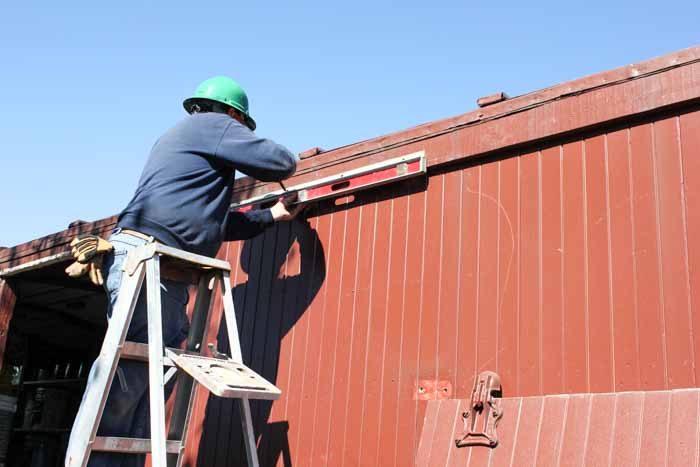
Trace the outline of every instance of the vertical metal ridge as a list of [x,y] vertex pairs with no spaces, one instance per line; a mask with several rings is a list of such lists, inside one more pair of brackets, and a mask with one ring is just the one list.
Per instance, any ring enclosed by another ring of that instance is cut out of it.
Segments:
[[571,400],[571,396],[566,394],[566,400],[564,410],[564,414],[562,418],[562,425],[561,432],[559,437],[558,446],[557,461],[556,465],[561,465],[561,458],[563,451],[564,442],[568,417],[569,404]]
[[[347,433],[348,417],[347,417],[350,401],[350,385],[353,363],[353,350],[355,329],[356,309],[358,290],[359,262],[361,245],[363,240],[362,235],[362,223],[363,213],[365,206],[363,205],[359,207],[358,238],[355,257],[355,273],[353,289],[352,316],[350,329],[349,348],[347,359],[349,363],[347,371],[348,377],[346,385],[345,406],[344,411],[345,415],[343,423],[343,445],[342,452],[346,454]],[[343,456],[341,466],[343,466],[347,456]]]
[[[388,314],[389,316],[389,298],[390,280],[392,272],[392,260],[394,209],[394,199],[391,199],[389,205],[389,239],[387,265],[387,273],[386,282],[384,286],[387,291],[384,306],[384,327],[383,331],[384,335],[382,346],[379,397],[379,409],[378,413],[380,426],[381,429],[381,419],[384,407],[384,397],[385,365],[387,338],[389,331]],[[379,459],[382,433],[380,428],[379,434],[379,439],[377,444],[377,448],[374,455],[377,460]]]
[[560,281],[561,287],[560,291],[561,311],[561,360],[562,364],[561,373],[561,388],[564,393],[566,390],[567,373],[566,356],[566,311],[564,286],[565,282],[565,254],[564,250],[565,246],[565,230],[564,226],[565,222],[565,211],[564,206],[565,202],[564,195],[564,164],[563,160],[564,152],[563,145],[559,144],[559,176],[560,220],[560,246],[561,250],[560,259]]
[[614,327],[615,321],[614,295],[613,286],[612,257],[612,230],[610,208],[610,181],[608,133],[604,133],[604,156],[605,178],[605,192],[606,214],[607,240],[608,283],[608,298],[610,318],[610,322],[611,352],[610,352],[612,384],[611,388],[614,390],[617,388],[616,381],[615,346],[615,331]]
[[641,397],[639,417],[639,426],[640,426],[638,442],[636,444],[637,448],[636,453],[635,466],[638,467],[641,459],[642,443],[644,432],[644,423],[643,425],[644,418],[646,398],[646,393],[642,393]]
[[[424,292],[424,287],[420,286],[420,292],[418,322],[418,337],[416,345],[418,349],[418,355],[416,359],[416,369],[415,373],[416,377],[414,381],[418,382],[420,366],[420,351],[422,336],[422,324]],[[423,197],[423,222],[421,254],[421,271],[420,275],[422,284],[424,283],[425,261],[425,254],[427,218],[428,207],[427,202],[428,197],[426,192]],[[414,428],[412,436],[414,453],[417,446],[419,436],[417,436],[418,430],[418,426],[420,422],[418,419],[418,408],[419,402],[417,399],[414,403]]]
[[[250,364],[252,360],[255,346],[255,341],[256,331],[259,327],[259,320],[257,314],[257,310],[262,308],[258,305],[265,300],[261,300],[262,291],[266,285],[267,273],[265,266],[265,261],[269,254],[266,254],[261,244],[261,252],[258,256],[259,262],[259,279],[256,284],[255,291],[255,310],[252,322],[251,337],[247,340],[243,339],[247,347],[242,349],[244,358]],[[268,232],[264,232],[257,240],[260,242],[265,243],[265,237],[269,236]],[[269,296],[264,298],[269,300]]]
[[[258,294],[252,291],[257,288],[247,280],[244,291],[243,306],[241,313],[240,327],[242,332],[249,313],[248,311],[250,300],[254,294],[256,298]],[[250,253],[248,256],[247,276],[250,277],[253,268],[257,259],[259,259],[253,253],[255,239],[251,239]],[[260,256],[260,262],[263,260]],[[241,336],[242,340],[244,337],[242,334]]]
[[547,398],[544,396],[541,403],[540,407],[540,411],[537,424],[537,434],[535,440],[535,444],[534,449],[533,458],[536,462],[538,458],[540,442],[542,435],[541,431],[543,423],[544,415],[544,410],[546,403]]
[[509,466],[512,467],[514,462],[515,454],[517,451],[517,443],[519,436],[519,432],[521,416],[522,411],[523,399],[522,397],[519,398],[518,412],[516,418],[515,416],[516,422],[516,426],[514,432],[513,438],[513,442],[511,454],[511,458]]
[[[429,446],[427,457],[428,462],[430,462],[432,455],[432,448],[435,444],[435,435],[437,430],[437,426],[433,431]],[[439,416],[440,412],[443,408],[444,402],[443,400],[438,400],[436,404],[437,406],[435,417],[437,423],[441,422]],[[420,434],[419,437],[420,439]]]
[[678,151],[680,178],[681,210],[683,233],[683,256],[686,279],[687,291],[688,317],[690,332],[691,356],[693,369],[692,376],[694,385],[698,384],[695,368],[698,362],[695,361],[696,352],[695,345],[695,330],[693,326],[692,288],[690,280],[689,252],[688,243],[687,204],[685,189],[685,176],[683,156],[683,150],[681,137],[680,116],[674,118],[676,130],[676,140]]
[[[372,291],[374,286],[375,254],[377,225],[377,220],[379,209],[375,198],[375,206],[373,223],[372,244],[372,260],[370,264],[369,297],[367,313],[368,313],[367,324],[367,328],[365,340],[365,355],[363,373],[363,389],[362,394],[366,394],[367,382],[367,373],[369,353],[369,347],[371,335],[373,308],[373,296]],[[362,458],[362,451],[364,423],[365,407],[366,399],[363,397],[362,409],[360,415],[360,442],[358,448],[358,458]],[[381,391],[380,396],[381,399]]]
[[[404,242],[404,263],[402,284],[402,294],[400,331],[399,348],[399,362],[403,362],[403,352],[404,330],[406,294],[406,274],[408,259],[408,247],[410,219],[410,202],[412,197],[408,194],[406,202],[406,230]],[[395,433],[393,458],[395,467],[398,459],[398,443],[399,430],[397,429]],[[397,401],[400,397],[400,393],[402,372],[399,369],[396,388],[396,393]],[[400,417],[400,410],[397,409],[395,424],[398,426],[398,422]]]
[[[312,457],[314,452],[315,442],[317,438],[316,431],[317,412],[319,396],[319,391],[322,384],[318,384],[315,389],[314,396],[314,406],[312,420],[312,433],[309,451]],[[326,274],[328,275],[331,271],[330,265],[331,265],[330,259],[333,255],[333,221],[336,216],[332,214],[329,215],[328,244],[325,262]],[[327,288],[324,279],[323,290],[323,300],[321,308],[321,327],[322,333],[325,328],[325,323],[327,300]],[[323,356],[323,352],[319,352],[318,361],[319,359],[319,369],[321,368]]]
[[[287,384],[292,378],[292,355],[294,355],[294,339],[296,332],[296,327],[293,326],[289,331],[290,346],[289,353],[289,368],[287,372]],[[289,397],[284,397],[284,418],[289,420]],[[284,266],[284,270],[286,276],[289,271],[289,262],[285,259]],[[287,297],[287,291],[285,286],[284,295],[285,300]],[[291,228],[289,234],[292,235]]]
[[522,205],[521,201],[522,195],[521,191],[522,189],[521,178],[522,170],[521,166],[522,158],[522,154],[517,155],[517,202],[518,246],[517,259],[518,263],[516,268],[517,274],[516,300],[517,308],[516,314],[517,318],[516,321],[517,325],[516,332],[516,370],[515,374],[516,378],[515,384],[517,393],[521,394],[521,364],[520,345],[521,317],[521,276],[522,234],[521,215]]
[[[294,355],[294,351],[296,335],[296,328],[292,327],[289,331],[288,335],[290,336],[290,347],[288,360],[290,361],[289,366],[286,378],[287,383],[291,382],[292,376],[292,372],[293,366],[292,355]],[[288,411],[289,397],[284,397],[284,418],[288,420]],[[285,260],[285,276],[288,272],[288,260]],[[284,296],[287,297],[287,291],[285,286]],[[291,228],[289,234],[291,237]],[[283,310],[283,316],[285,313],[283,308]],[[282,319],[284,322],[284,315]]]
[[[475,276],[476,286],[475,291],[476,295],[475,320],[475,331],[478,337],[479,324],[480,292],[480,263],[481,253],[480,249],[481,241],[481,232],[482,228],[481,217],[482,187],[482,166],[479,164],[478,171],[478,197],[477,220],[477,232],[476,255],[476,272]],[[478,338],[474,338],[474,367],[475,371],[478,371],[479,351]]]
[[[266,303],[263,309],[267,310],[267,314],[266,318],[269,317],[269,309],[272,302],[272,295],[270,292],[267,297],[260,297],[264,290],[272,291],[272,289],[274,278],[274,272],[270,266],[269,270],[261,270],[261,284],[258,291],[258,303]],[[272,237],[272,247],[270,255],[272,264],[274,264],[274,254],[277,248],[279,235],[277,234],[280,229],[275,229],[271,235]],[[259,316],[256,312],[255,324],[253,330],[253,342],[260,340],[257,336],[259,320]],[[262,332],[263,341],[266,341],[270,326],[269,327],[267,318],[263,324],[261,332]],[[255,349],[254,342],[250,348]],[[263,262],[266,255],[262,254]],[[251,355],[251,362],[255,358]]]
[[[459,402],[454,412],[455,414],[452,423],[452,433],[450,437],[450,440],[456,439],[457,435],[457,430],[458,422],[460,418],[459,415],[462,411],[460,408]],[[448,450],[447,456],[445,464],[445,467],[450,467],[450,461],[452,454],[456,450],[451,447]]]
[[637,384],[641,386],[642,379],[641,374],[640,349],[640,331],[638,287],[638,278],[637,251],[635,225],[636,225],[634,205],[634,172],[632,166],[632,154],[631,131],[630,127],[626,127],[627,145],[627,157],[629,185],[630,221],[630,238],[632,253],[632,273],[634,308],[635,351],[635,355],[637,370]]
[[673,393],[671,392],[668,397],[667,418],[666,427],[665,434],[666,432],[665,442],[664,465],[666,466],[668,465],[669,453],[670,436],[673,404],[672,405]]
[[581,140],[582,148],[582,164],[581,168],[582,174],[583,219],[584,241],[584,253],[583,257],[584,273],[584,299],[585,343],[586,365],[586,391],[590,392],[591,385],[590,368],[590,350],[591,346],[590,339],[589,293],[589,282],[588,278],[589,272],[588,262],[589,264],[588,231],[588,211],[586,161],[586,140]]
[[497,212],[496,235],[496,288],[495,292],[496,298],[496,330],[495,334],[496,342],[495,350],[496,348],[495,362],[496,372],[500,374],[500,357],[501,353],[500,348],[500,340],[501,328],[500,324],[501,320],[501,307],[502,299],[500,291],[500,276],[501,232],[501,212],[502,208],[501,199],[501,162],[500,159],[497,163]]
[[440,363],[439,359],[440,353],[440,324],[442,316],[442,283],[443,261],[444,233],[444,219],[445,197],[445,174],[440,174],[441,183],[440,206],[440,231],[439,236],[440,240],[438,269],[436,321],[435,363],[435,372],[434,376],[436,380],[439,378]]
[[[456,298],[456,302],[458,313],[461,309],[461,290],[462,268],[462,251],[463,219],[462,215],[463,211],[464,187],[464,170],[460,170],[460,184],[459,207],[459,217],[458,221],[459,225],[458,234],[458,250],[457,254],[459,259],[457,262],[457,275]],[[459,362],[459,325],[455,325],[455,362]],[[455,393],[457,392],[456,388],[458,387],[460,365],[458,363],[455,367],[455,373],[454,383]]]
[[[337,339],[340,323],[340,306],[342,299],[342,293],[339,293],[336,314],[338,318],[336,321],[336,328],[333,335],[336,336],[334,344],[332,373],[331,382],[331,388],[329,392],[331,400],[330,409],[329,420],[332,420],[333,410],[334,406],[333,401],[335,394],[335,383],[336,379],[335,375],[337,358],[338,344],[338,339]],[[345,243],[347,232],[347,223],[348,211],[344,210],[343,241],[343,246],[340,251],[345,251]],[[341,261],[339,271],[339,284],[342,291],[345,254],[341,255]],[[330,447],[331,437],[331,427],[329,423],[328,429],[329,433],[327,438],[324,458],[328,459],[328,452]]]
[[668,330],[666,324],[666,318],[664,288],[663,265],[663,254],[662,250],[660,226],[661,222],[658,179],[658,167],[656,141],[656,129],[655,122],[651,122],[651,127],[652,173],[653,177],[654,195],[655,211],[656,223],[655,227],[656,235],[658,268],[659,280],[659,304],[661,313],[662,325],[664,333],[662,341],[662,349],[664,365],[664,389],[669,387],[668,379],[669,367],[667,348],[667,342]]
[[[619,398],[619,393],[614,394],[613,413],[612,425],[611,434],[611,442],[609,447],[608,458],[608,466],[613,467],[612,459],[615,445],[615,439],[614,437],[616,432],[617,418],[618,414],[617,409],[617,405]],[[613,388],[614,391],[614,385]]]
[[584,442],[582,452],[583,452],[582,461],[582,466],[586,466],[586,460],[588,449],[588,444],[590,432],[591,425],[590,421],[594,395],[589,393],[584,396],[588,402],[588,408],[586,418],[586,424],[585,422],[586,429],[584,437]]
[[543,226],[543,216],[542,209],[543,197],[542,174],[542,151],[537,151],[537,182],[538,210],[537,230],[538,246],[538,340],[538,382],[539,386],[538,390],[539,394],[543,394],[544,390],[543,376],[544,362],[543,348],[544,344],[543,301],[543,250],[542,246]]

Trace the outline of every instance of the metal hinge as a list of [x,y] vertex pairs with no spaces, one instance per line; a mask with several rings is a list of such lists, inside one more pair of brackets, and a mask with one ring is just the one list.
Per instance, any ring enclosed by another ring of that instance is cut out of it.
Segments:
[[498,445],[498,436],[496,427],[503,414],[499,404],[502,396],[502,389],[499,376],[494,372],[486,371],[479,374],[475,381],[470,402],[469,409],[462,414],[465,430],[455,441],[457,447],[483,446],[493,448]]

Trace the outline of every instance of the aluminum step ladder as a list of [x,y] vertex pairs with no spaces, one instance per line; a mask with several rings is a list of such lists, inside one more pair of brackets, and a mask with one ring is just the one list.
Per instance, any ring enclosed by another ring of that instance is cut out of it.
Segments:
[[[137,454],[152,453],[152,467],[181,466],[183,454],[197,384],[201,384],[217,396],[237,399],[239,407],[249,467],[258,467],[256,442],[253,430],[249,399],[277,400],[282,393],[279,389],[243,364],[230,281],[230,266],[228,262],[190,253],[160,244],[152,242],[132,250],[127,258],[121,287],[98,358],[104,368],[111,369],[95,375],[74,424],[74,438],[66,458],[66,467],[85,467],[92,451],[100,451]],[[120,358],[148,361],[151,439],[140,439],[96,436],[97,431],[108,395]],[[162,340],[160,287],[161,265],[187,272],[195,272],[199,277],[197,294],[185,350],[164,348]],[[221,293],[231,352],[230,359],[212,350],[216,358],[206,357],[205,352],[214,292],[217,288]],[[148,318],[148,345],[124,341],[145,277]],[[164,399],[164,386],[176,372],[178,377],[173,411],[167,438]]]

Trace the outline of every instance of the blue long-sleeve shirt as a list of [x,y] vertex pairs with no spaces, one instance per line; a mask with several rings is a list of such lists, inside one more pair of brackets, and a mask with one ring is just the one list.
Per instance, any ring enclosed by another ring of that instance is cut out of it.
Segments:
[[188,116],[167,132],[157,141],[152,149],[133,198],[119,216],[117,226],[153,236],[164,244],[202,255],[215,256],[223,241],[249,238],[258,234],[273,222],[270,210],[253,210],[244,214],[229,211],[236,169],[261,181],[280,181],[292,175],[296,168],[296,158],[289,150],[267,139],[257,137],[251,130],[225,114],[217,113],[201,113]]

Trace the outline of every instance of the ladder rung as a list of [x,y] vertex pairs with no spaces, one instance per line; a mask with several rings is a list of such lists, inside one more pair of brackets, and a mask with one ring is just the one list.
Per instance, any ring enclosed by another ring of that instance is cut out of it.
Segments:
[[[125,359],[134,360],[145,362],[149,362],[148,349],[148,345],[146,344],[134,342],[125,342],[122,349],[121,358]],[[163,362],[165,366],[174,366],[174,364],[170,358],[163,356]],[[182,351],[179,349],[168,349],[178,353]]]
[[155,252],[168,257],[180,260],[192,266],[195,266],[201,269],[216,269],[224,271],[230,271],[231,267],[229,262],[222,260],[192,253],[182,250],[164,245],[160,243],[154,243]]
[[[151,453],[151,440],[147,439],[116,437],[96,437],[92,447],[92,451],[126,453],[138,454]],[[168,440],[166,443],[166,453],[179,453],[181,448],[181,442]]]

